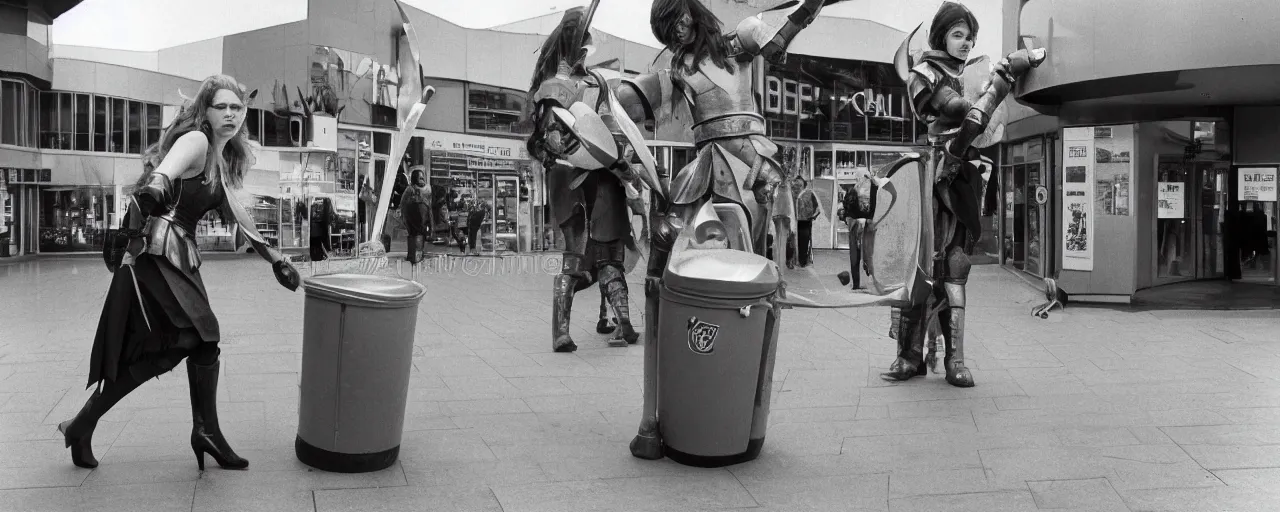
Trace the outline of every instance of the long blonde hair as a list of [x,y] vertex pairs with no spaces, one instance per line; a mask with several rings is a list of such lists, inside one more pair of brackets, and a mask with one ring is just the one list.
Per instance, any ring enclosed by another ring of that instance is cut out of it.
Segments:
[[[193,131],[200,131],[213,144],[213,128],[205,116],[206,109],[212,105],[213,98],[219,90],[225,89],[234,92],[248,109],[249,94],[233,77],[222,74],[210,76],[203,81],[195,97],[182,106],[178,114],[164,131],[160,141],[147,148],[143,155],[144,171],[137,182],[137,186],[144,186],[150,176],[163,160],[173,145],[181,136]],[[226,143],[220,159],[227,165],[216,165],[216,161],[206,161],[207,179],[214,182],[223,181],[232,188],[240,189],[248,169],[255,163],[254,151],[257,147],[248,137],[248,122]],[[214,158],[212,146],[206,158]]]

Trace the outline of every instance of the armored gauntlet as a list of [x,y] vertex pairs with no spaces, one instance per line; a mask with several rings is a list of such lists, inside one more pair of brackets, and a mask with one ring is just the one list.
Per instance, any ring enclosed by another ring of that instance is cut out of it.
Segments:
[[133,193],[141,212],[148,216],[158,216],[162,215],[171,209],[173,205],[172,181],[166,175],[153,171],[144,185]]

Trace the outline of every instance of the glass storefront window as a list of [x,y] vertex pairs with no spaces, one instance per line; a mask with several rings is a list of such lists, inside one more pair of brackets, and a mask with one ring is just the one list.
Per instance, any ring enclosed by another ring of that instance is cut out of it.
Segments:
[[90,151],[92,109],[91,106],[91,96],[86,94],[75,94],[75,136],[73,149],[81,151]]
[[113,98],[111,102],[111,126],[110,151],[118,153],[125,151],[126,123],[126,101],[118,98]]
[[57,149],[62,149],[69,150],[73,149],[74,129],[74,119],[73,96],[71,93],[59,93],[59,127]]
[[128,153],[140,154],[142,149],[143,140],[141,104],[135,101],[129,101],[128,104]]
[[109,128],[108,117],[108,105],[109,99],[103,96],[94,96],[94,103],[93,145],[92,150],[98,152],[107,152],[107,140]]
[[40,148],[58,149],[58,97],[57,93],[42,92],[40,106]]
[[40,190],[39,247],[40,252],[92,252],[101,250],[110,221],[109,216],[112,208],[106,205],[114,201],[114,190],[101,187],[50,187]]
[[160,142],[162,126],[162,106],[155,104],[146,104],[146,118],[147,134],[146,145],[152,145]]
[[1157,277],[1162,278],[1195,277],[1195,262],[1193,254],[1193,225],[1188,222],[1188,207],[1187,195],[1192,189],[1194,174],[1189,163],[1172,158],[1161,157],[1158,165],[1157,200],[1158,204],[1157,227]]
[[531,127],[525,127],[525,92],[474,84],[468,84],[468,130],[510,133],[531,133]]
[[906,100],[906,89],[889,64],[795,55],[782,64],[766,64],[761,107],[769,125],[769,136],[776,138],[800,138],[808,140],[875,141],[905,144],[919,144],[927,130],[915,121]]
[[28,147],[36,147],[39,128],[39,94],[36,88],[28,86],[27,115],[28,126],[25,134],[25,138],[22,144]]
[[2,81],[0,85],[0,144],[17,145],[19,136],[19,128],[22,124],[22,105],[25,92],[20,83],[11,81]]

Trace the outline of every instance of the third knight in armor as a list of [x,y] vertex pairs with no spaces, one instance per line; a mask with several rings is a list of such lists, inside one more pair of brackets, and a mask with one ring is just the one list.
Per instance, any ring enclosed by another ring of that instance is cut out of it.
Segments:
[[929,48],[911,68],[906,79],[910,102],[917,119],[927,124],[932,148],[927,164],[935,168],[933,219],[921,220],[933,223],[932,258],[933,300],[907,308],[893,308],[890,334],[898,343],[898,356],[882,379],[899,381],[926,374],[923,343],[935,301],[940,305],[937,316],[946,345],[944,359],[947,382],[958,387],[973,387],[974,381],[964,361],[965,287],[970,269],[969,255],[982,231],[980,224],[981,172],[969,162],[979,159],[974,144],[988,130],[994,112],[1016,81],[1045,59],[1044,49],[1018,50],[999,62],[974,102],[965,98],[962,76],[978,31],[978,23],[972,13],[960,3],[945,2],[931,22],[928,39]]

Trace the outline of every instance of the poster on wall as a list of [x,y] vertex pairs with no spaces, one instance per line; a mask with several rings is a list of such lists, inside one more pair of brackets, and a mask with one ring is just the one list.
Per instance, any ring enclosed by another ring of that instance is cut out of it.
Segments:
[[1238,189],[1238,199],[1244,201],[1277,201],[1277,168],[1241,168]]
[[1127,216],[1131,214],[1129,201],[1132,171],[1132,159],[1134,126],[1129,124],[1094,128],[1093,148],[1096,166],[1094,170],[1095,196],[1095,211],[1097,215]]
[[1184,191],[1182,182],[1158,182],[1158,219],[1180,219],[1184,218]]
[[1063,145],[1063,156],[1064,168],[1062,185],[1063,195],[1063,257],[1062,268],[1066,270],[1093,271],[1093,224],[1095,187],[1094,172],[1094,130],[1090,128],[1069,128],[1064,130]]

